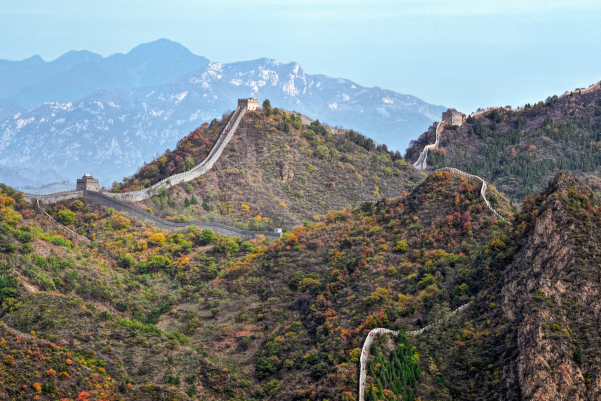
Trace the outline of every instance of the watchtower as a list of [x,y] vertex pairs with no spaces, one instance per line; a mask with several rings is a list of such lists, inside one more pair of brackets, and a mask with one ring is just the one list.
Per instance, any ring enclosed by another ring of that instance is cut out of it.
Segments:
[[465,121],[465,116],[461,113],[456,110],[457,109],[451,108],[453,109],[448,109],[447,111],[442,113],[442,122],[448,124],[461,126]]
[[256,110],[259,106],[259,100],[257,99],[252,98],[249,98],[245,99],[238,99],[238,107],[246,107],[247,111]]
[[84,174],[84,175],[81,179],[77,179],[76,191],[77,190],[84,190],[99,191],[99,181],[98,179],[94,179],[92,175],[88,174]]

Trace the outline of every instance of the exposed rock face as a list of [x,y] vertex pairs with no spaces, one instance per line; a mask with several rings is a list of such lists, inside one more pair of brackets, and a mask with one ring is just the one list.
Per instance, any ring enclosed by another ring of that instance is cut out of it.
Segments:
[[[592,192],[570,175],[559,173],[548,190],[532,202],[532,211],[528,202],[524,206],[534,220],[526,226],[526,221],[515,228],[519,231],[526,228],[523,245],[513,262],[505,271],[504,284],[501,291],[502,309],[508,319],[508,325],[517,330],[517,352],[505,369],[505,381],[508,387],[517,384],[521,392],[521,399],[544,400],[571,400],[600,399],[600,377],[598,364],[601,357],[599,323],[600,295],[599,231],[601,227],[598,206],[593,205]],[[505,395],[504,399],[515,399],[516,394],[510,393]]]
[[294,171],[288,166],[286,165],[282,167],[282,171],[281,173],[282,179],[281,177],[282,182],[286,182],[292,180],[294,176]]

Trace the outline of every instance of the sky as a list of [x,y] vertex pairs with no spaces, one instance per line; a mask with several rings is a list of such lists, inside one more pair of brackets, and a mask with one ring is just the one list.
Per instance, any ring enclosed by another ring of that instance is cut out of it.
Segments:
[[52,0],[0,0],[0,59],[20,60],[36,54],[49,61],[70,50],[87,50],[107,56],[119,52],[124,53],[139,44],[165,38],[181,43],[194,53],[219,62],[232,62],[267,57],[283,62],[298,62],[306,72],[350,79],[364,86],[376,86],[416,96],[430,103],[452,107],[466,113],[488,106],[518,106],[601,81],[601,1],[597,0],[344,0],[256,0],[252,1],[210,0],[110,0],[96,1]]

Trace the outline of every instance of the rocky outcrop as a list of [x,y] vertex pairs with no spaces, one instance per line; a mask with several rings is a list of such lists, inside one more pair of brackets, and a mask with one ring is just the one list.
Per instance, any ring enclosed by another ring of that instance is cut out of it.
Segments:
[[[504,380],[508,388],[515,384],[519,388],[523,399],[540,400],[588,400],[601,398],[601,376],[599,368],[601,357],[601,329],[599,316],[601,312],[601,260],[598,245],[601,241],[601,221],[599,217],[599,205],[593,204],[593,194],[571,175],[560,173],[556,177],[549,190],[539,196],[532,205],[524,204],[530,215],[535,216],[531,222],[522,221],[517,230],[525,229],[522,248],[505,271],[500,295],[502,310],[510,326],[515,327],[517,343],[517,354],[506,364]],[[505,395],[506,400],[513,399],[514,395]]]

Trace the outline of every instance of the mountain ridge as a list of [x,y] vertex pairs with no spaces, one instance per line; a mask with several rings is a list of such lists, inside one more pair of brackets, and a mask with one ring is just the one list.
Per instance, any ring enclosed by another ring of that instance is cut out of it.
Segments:
[[[271,59],[261,59],[253,61],[230,64],[211,63],[201,69],[164,83],[136,88],[106,88],[100,89],[74,103],[48,103],[0,122],[0,167],[16,170],[23,166],[39,170],[51,170],[61,177],[73,181],[85,172],[90,173],[107,183],[132,174],[145,162],[166,148],[172,149],[178,140],[205,122],[220,116],[224,110],[233,109],[238,98],[256,97],[269,98],[282,108],[299,112],[334,125],[342,123],[394,149],[395,145],[386,139],[396,137],[399,130],[421,131],[443,108],[430,105],[412,96],[363,87],[350,81],[305,74],[297,63],[281,64]],[[0,176],[0,180],[14,186],[24,185]]]

